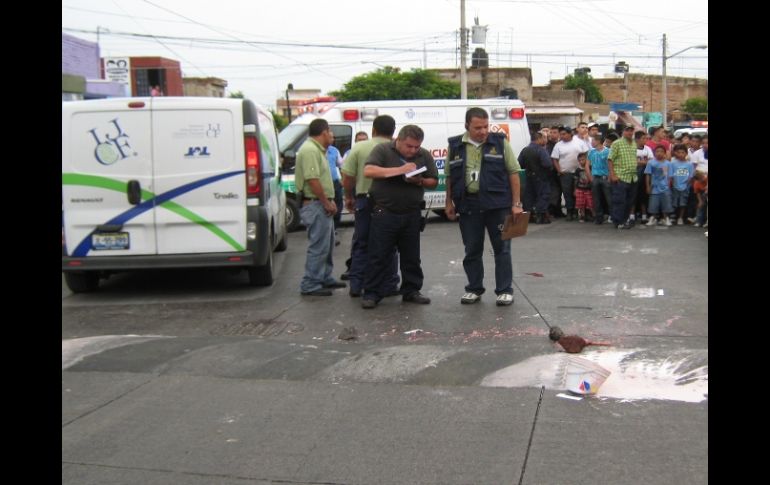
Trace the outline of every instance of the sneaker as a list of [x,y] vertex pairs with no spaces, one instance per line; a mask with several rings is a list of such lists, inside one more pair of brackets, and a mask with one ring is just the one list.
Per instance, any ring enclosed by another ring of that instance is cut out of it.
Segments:
[[635,215],[633,214],[632,213],[629,217],[628,221],[635,221]]
[[464,304],[472,304],[477,302],[481,299],[481,295],[471,292],[465,292],[461,298],[461,303]]
[[316,289],[318,290],[309,291],[305,291],[301,292],[302,295],[309,296],[330,296],[332,295],[332,291],[328,289]]
[[701,224],[697,222],[696,222],[692,225],[695,227],[702,227],[702,224]]
[[649,218],[647,223],[646,226],[654,226],[657,224],[657,220],[655,216]]
[[585,223],[585,219],[584,217],[580,217],[579,220],[580,223]]
[[376,307],[378,303],[378,302],[372,299],[362,299],[361,303],[361,307],[365,309],[372,309]]
[[513,295],[508,293],[502,293],[497,296],[496,301],[496,305],[499,306],[506,306],[511,305],[514,301]]
[[612,218],[611,216],[607,218],[607,223],[611,224],[613,223]]
[[702,227],[705,228],[709,227],[708,226],[708,222],[705,222]]
[[408,295],[404,295],[402,298],[402,302],[410,302],[420,304],[429,304],[431,300],[423,295],[418,291],[416,291]]
[[323,287],[326,288],[343,288],[347,287],[347,284],[341,281],[336,281],[336,280],[329,283],[324,284]]
[[349,280],[349,272],[345,272],[340,275],[340,279],[345,281]]
[[690,224],[694,224],[696,221],[696,219],[691,217],[688,217],[687,220]]
[[666,217],[664,221],[664,225],[667,226],[672,226],[672,223],[669,217]]
[[709,238],[708,237],[708,231],[705,231],[704,233],[705,237]]
[[642,214],[641,219],[642,222],[646,222],[648,221],[648,217],[647,214]]
[[682,218],[678,218],[677,221],[677,225],[684,225],[684,222]]

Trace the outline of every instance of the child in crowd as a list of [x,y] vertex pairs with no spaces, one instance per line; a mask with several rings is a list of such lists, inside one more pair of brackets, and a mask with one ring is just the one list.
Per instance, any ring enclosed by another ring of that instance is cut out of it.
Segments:
[[590,210],[592,216],[594,211],[593,198],[591,189],[592,185],[591,175],[587,170],[587,152],[582,152],[578,154],[578,163],[579,165],[574,174],[575,178],[575,206],[578,211],[579,222],[585,222],[586,218],[586,209]]
[[687,147],[683,144],[676,144],[673,149],[674,160],[672,160],[671,169],[672,204],[678,215],[677,225],[684,225],[684,218],[692,177],[694,172],[692,163],[687,161]]
[[648,209],[649,211],[649,220],[646,225],[654,227],[658,222],[657,214],[661,213],[660,219],[667,227],[672,225],[668,214],[673,214],[673,210],[671,202],[671,196],[670,179],[669,175],[671,168],[671,162],[666,159],[666,150],[664,145],[660,144],[655,147],[653,160],[648,161],[644,172],[646,181],[646,191],[649,195]]
[[707,218],[707,210],[708,198],[707,194],[708,180],[707,174],[702,171],[696,171],[694,176],[693,187],[693,192],[697,199],[697,213],[694,226],[697,227],[708,227]]

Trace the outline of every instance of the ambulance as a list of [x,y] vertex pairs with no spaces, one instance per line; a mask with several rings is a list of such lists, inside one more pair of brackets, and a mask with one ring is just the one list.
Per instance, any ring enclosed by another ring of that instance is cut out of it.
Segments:
[[471,100],[388,100],[324,103],[317,111],[303,114],[279,133],[279,149],[284,159],[283,170],[283,185],[287,198],[287,224],[290,231],[299,227],[299,204],[295,198],[294,167],[296,153],[307,138],[310,121],[320,117],[327,120],[335,136],[334,144],[343,155],[353,146],[356,132],[365,131],[371,139],[372,122],[378,115],[390,115],[396,120],[396,135],[403,126],[413,124],[420,126],[426,134],[422,146],[430,152],[435,160],[439,173],[439,183],[435,190],[425,190],[426,208],[443,215],[445,204],[445,193],[446,189],[444,168],[448,145],[448,138],[465,132],[465,112],[472,107],[479,107],[486,110],[489,115],[490,132],[500,132],[506,135],[516,155],[531,142],[524,105],[519,99],[492,98]]
[[100,278],[122,271],[165,268],[230,267],[246,269],[251,285],[270,285],[273,281],[273,253],[287,248],[286,198],[282,185],[276,129],[270,112],[248,100],[198,97],[144,97],[62,102],[62,269],[66,283],[74,293],[97,290]]

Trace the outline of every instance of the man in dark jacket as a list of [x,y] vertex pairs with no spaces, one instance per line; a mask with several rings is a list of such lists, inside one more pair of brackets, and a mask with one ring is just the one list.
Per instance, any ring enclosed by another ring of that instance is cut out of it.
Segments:
[[526,180],[524,195],[524,209],[530,211],[534,211],[537,215],[535,223],[540,224],[547,224],[551,222],[547,211],[551,187],[550,183],[553,171],[553,165],[549,155],[545,149],[546,140],[543,134],[535,131],[531,136],[531,143],[522,150],[518,158],[521,166],[525,170]]

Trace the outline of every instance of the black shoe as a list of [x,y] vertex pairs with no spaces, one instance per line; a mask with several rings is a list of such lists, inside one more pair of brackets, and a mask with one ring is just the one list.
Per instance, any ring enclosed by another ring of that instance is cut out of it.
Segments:
[[401,294],[399,290],[397,289],[393,289],[388,291],[384,294],[384,297],[389,297],[398,296]]
[[323,287],[326,288],[343,288],[347,287],[347,284],[343,282],[339,281],[333,281],[335,282],[324,284]]
[[362,299],[361,304],[362,308],[367,309],[372,309],[376,307],[378,303],[377,301],[370,299]]
[[349,272],[346,271],[340,275],[340,279],[345,281],[349,280]]
[[402,301],[406,302],[410,302],[420,304],[429,304],[431,300],[423,295],[418,291],[417,291],[407,295],[402,296]]
[[319,290],[315,290],[306,292],[301,292],[302,295],[309,296],[332,296],[332,291],[328,289],[317,289]]
[[355,297],[359,297],[362,295],[362,291],[360,290],[355,290],[351,288],[349,291],[349,296],[355,298]]

